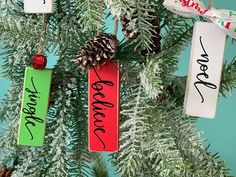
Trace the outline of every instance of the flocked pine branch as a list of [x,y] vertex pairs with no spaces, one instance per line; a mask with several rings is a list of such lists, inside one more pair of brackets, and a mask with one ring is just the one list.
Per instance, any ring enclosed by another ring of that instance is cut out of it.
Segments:
[[233,89],[236,88],[236,73],[235,75],[236,67],[236,58],[234,58],[228,65],[226,64],[224,65],[223,70],[221,84],[220,93],[224,95],[225,96],[226,96],[226,92],[232,92]]
[[102,28],[103,18],[103,12],[105,4],[104,5],[103,0],[82,0],[77,2],[78,14],[78,20],[80,25],[82,25],[82,29],[85,31],[95,31]]
[[17,168],[17,171],[14,171],[12,175],[14,177],[36,177],[40,176],[42,170],[45,164],[45,151],[41,148],[34,148],[24,147],[26,148],[21,148],[17,153],[17,161],[18,165],[14,166]]
[[[175,140],[177,149],[178,149],[185,162],[184,168],[183,169],[185,174],[196,176],[208,176],[210,173],[210,176],[230,176],[227,169],[222,162],[218,160],[213,156],[207,152],[203,145],[203,140],[200,135],[202,134],[196,130],[195,120],[182,114],[182,106],[180,107],[176,106],[176,104],[171,104],[171,102],[168,102],[164,105],[159,105],[167,111],[163,115],[162,124],[169,128],[168,129],[171,135]],[[167,120],[167,117],[171,117],[171,120]]]
[[[184,44],[186,47],[192,36],[193,25],[194,19],[190,19],[179,16],[172,14],[168,14],[168,17],[166,16],[164,20],[163,18],[163,26],[162,24],[163,31],[163,35],[162,33],[163,39],[163,50],[166,50],[176,45],[179,45],[180,47]],[[173,20],[166,20],[169,18]]]
[[150,131],[149,139],[148,139],[146,144],[145,145],[145,153],[147,154],[146,163],[148,164],[145,169],[151,168],[152,170],[152,175],[155,173],[162,177],[175,176],[181,176],[182,170],[182,168],[184,164],[184,160],[179,150],[176,145],[176,141],[174,137],[170,134],[169,127],[170,129],[169,125],[165,125],[162,119],[166,119],[165,114],[167,111],[160,107],[158,106],[163,103],[155,103],[154,101],[155,107],[151,110],[153,116],[149,119],[149,123],[152,125],[149,131]]
[[160,59],[158,60],[156,56],[157,55],[149,56],[150,60],[147,60],[147,64],[141,73],[140,72],[141,83],[144,88],[145,91],[149,97],[153,98],[157,97],[158,94],[162,92],[163,88],[163,83],[161,75],[162,75],[163,71],[161,67],[162,60]]
[[[130,99],[126,98],[122,106],[121,116],[124,121],[120,127],[121,131],[120,140],[120,151],[118,157],[118,165],[117,167],[119,172],[124,176],[135,176],[139,170],[142,166],[142,161],[144,157],[142,153],[143,144],[145,139],[148,135],[148,128],[150,125],[146,123],[149,116],[145,113],[147,109],[151,107],[145,104],[146,97],[144,97],[142,93],[142,89],[140,85],[132,87],[133,92],[130,93],[129,96]],[[127,103],[126,99],[131,101],[128,102]]]
[[117,18],[121,18],[121,17],[125,12],[126,14],[127,7],[129,7],[130,2],[125,0],[104,0],[105,3],[110,10],[113,15],[119,17]]
[[190,32],[192,31],[192,27],[187,29],[181,34],[180,32],[179,36],[180,34],[178,41],[176,41],[174,45],[173,45],[168,48],[163,48],[162,52],[158,54],[153,54],[148,57],[148,60],[146,65],[140,75],[142,85],[143,85],[145,92],[150,96],[148,97],[154,98],[160,93],[163,91],[163,87],[169,84],[174,71],[177,69],[177,65],[179,60],[179,56],[181,51],[185,47],[187,42],[189,42],[190,36]]
[[[71,59],[73,59],[79,50],[89,38],[91,35],[91,33],[83,33],[77,28],[73,28],[69,29],[61,28],[60,31],[61,37],[60,48],[57,52],[60,57],[56,66],[55,67],[56,82],[57,88],[56,86],[57,92],[64,89],[63,99],[67,101],[63,104],[66,104],[65,121],[65,125],[67,126],[67,130],[68,136],[66,141],[63,141],[63,143],[67,143],[65,150],[66,155],[68,159],[67,164],[66,162],[67,174],[70,176],[88,176],[90,172],[90,166],[88,165],[89,161],[90,155],[87,149],[87,105],[87,79],[86,74],[80,73],[75,65]],[[59,97],[56,93],[54,98]],[[56,108],[56,110],[60,110],[60,108]],[[53,121],[56,121],[55,117]],[[51,136],[52,139],[55,136]],[[54,105],[58,105],[57,103]],[[53,130],[50,132],[54,132]]]
[[[14,82],[13,82],[7,96],[6,97],[7,99],[1,104],[0,115],[1,117],[0,122],[6,124],[6,128],[5,126],[3,133],[4,132],[0,138],[0,145],[2,152],[8,152],[8,156],[10,156],[16,152],[18,148],[17,147],[17,139],[18,125],[19,113],[21,108],[21,102],[20,98],[22,97],[22,87],[21,84],[18,84]],[[0,160],[0,161],[5,159],[4,158]]]
[[151,50],[150,46],[153,42],[153,37],[155,34],[155,25],[154,27],[151,23],[152,19],[156,16],[153,15],[154,11],[153,8],[156,4],[145,0],[131,1],[126,1],[126,2],[121,0],[117,1],[118,0],[108,0],[107,3],[108,8],[110,9],[112,14],[117,17],[120,18],[123,16],[130,16],[129,26],[139,34],[136,40],[135,39],[136,45],[135,49],[140,51],[140,50],[144,49],[145,50]]
[[64,96],[68,96],[65,92],[65,85],[62,92],[61,90],[59,93],[58,103],[57,101],[56,103],[61,109],[62,110],[58,111],[55,117],[54,124],[54,131],[50,134],[47,135],[53,137],[51,142],[50,145],[49,151],[51,155],[51,159],[50,166],[47,172],[48,175],[53,176],[65,176],[67,173],[68,168],[67,165],[68,158],[66,155],[66,147],[69,142],[68,138],[69,134],[67,129],[68,129],[67,125],[66,124],[66,117],[67,109],[68,105],[66,104],[66,100]]
[[[185,18],[178,16],[172,14],[165,9],[162,10],[167,14],[160,13],[160,17],[163,21],[161,27],[162,31],[160,32],[163,37],[162,42],[162,51],[157,54],[153,54],[147,57],[147,63],[140,75],[142,84],[146,92],[151,98],[155,98],[159,93],[163,92],[163,87],[169,84],[174,71],[176,71],[179,60],[179,56],[181,52],[187,45],[191,39],[192,31],[192,27],[191,22],[185,22]],[[159,7],[155,7],[159,10],[164,6]]]
[[160,132],[156,132],[151,136],[152,138],[148,140],[146,145],[145,145],[147,157],[145,161],[146,167],[143,173],[142,171],[141,173],[143,177],[147,170],[147,169],[151,168],[152,170],[152,176],[155,173],[162,177],[177,176],[181,176],[181,169],[184,164],[183,160],[180,153],[178,149],[175,148],[176,144],[174,138],[173,138],[168,134],[170,133],[165,133],[165,131],[161,132],[160,130]]
[[96,153],[92,156],[94,156],[94,160],[95,160],[92,165],[92,176],[95,177],[109,177],[108,169],[105,161],[102,156],[102,154],[98,153]]
[[137,25],[134,25],[135,28],[139,34],[137,40],[136,49],[144,49],[151,50],[150,45],[154,42],[152,39],[155,34],[155,27],[151,22],[154,17],[153,12],[154,12],[153,9],[154,4],[152,4],[149,2],[145,0],[137,0],[139,1],[132,2],[131,5],[130,10],[131,12],[129,13],[135,13],[137,17],[133,20],[136,20],[136,22],[131,20],[130,23],[133,23]]

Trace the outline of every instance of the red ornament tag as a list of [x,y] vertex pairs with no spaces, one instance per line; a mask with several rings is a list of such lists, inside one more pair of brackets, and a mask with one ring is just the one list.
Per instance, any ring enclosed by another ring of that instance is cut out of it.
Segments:
[[110,61],[99,67],[90,68],[89,73],[89,81],[88,85],[89,93],[88,92],[89,100],[89,145],[89,151],[110,152],[118,152],[119,130],[119,100],[120,84],[119,61]]

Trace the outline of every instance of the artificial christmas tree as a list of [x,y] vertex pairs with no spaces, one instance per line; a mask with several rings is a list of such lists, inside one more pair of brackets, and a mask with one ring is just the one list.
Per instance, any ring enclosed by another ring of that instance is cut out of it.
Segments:
[[[173,74],[177,69],[180,53],[189,42],[192,36],[194,18],[188,19],[168,11],[163,5],[163,0],[139,0],[135,1],[125,0],[108,0],[104,2],[99,0],[55,0],[55,6],[54,13],[48,15],[46,22],[48,26],[44,26],[42,15],[24,13],[22,0],[6,0],[1,2],[0,11],[0,40],[2,44],[1,54],[4,58],[2,74],[11,80],[11,87],[0,109],[0,122],[6,122],[7,126],[0,137],[1,154],[0,159],[0,167],[4,168],[8,162],[14,160],[14,170],[12,177],[39,177],[43,176],[50,177],[84,177],[99,171],[97,166],[91,166],[92,153],[88,151],[88,126],[87,122],[88,94],[88,85],[87,70],[79,70],[78,64],[84,68],[103,63],[107,59],[120,60],[121,82],[120,97],[121,101],[120,124],[120,151],[111,155],[111,161],[121,176],[139,177],[223,177],[230,176],[223,162],[219,161],[217,155],[210,154],[204,146],[200,134],[195,127],[196,119],[182,114],[186,77],[178,77]],[[57,55],[59,59],[53,70],[54,85],[53,92],[53,101],[48,110],[45,141],[43,147],[17,146],[17,134],[22,94],[22,90],[25,67],[31,65],[31,59],[42,45],[38,42],[43,33],[44,39],[43,51]],[[108,42],[111,36],[106,33],[107,38],[99,42],[95,36],[101,33],[105,34],[104,11],[108,8],[115,18],[119,20],[130,12],[135,12],[136,18],[130,18],[127,22],[133,27],[137,34],[136,38],[121,40],[117,48],[112,36],[112,43]],[[232,62],[224,66],[220,92],[224,94],[236,87],[236,61]],[[153,52],[152,49],[156,36],[158,40],[158,52]],[[158,23],[151,23],[154,18],[159,19]],[[103,174],[107,175],[106,170],[100,170]],[[100,58],[105,52],[108,56]],[[88,44],[87,40],[95,39]],[[91,56],[91,63],[84,63],[89,61]],[[99,58],[95,54],[97,50]],[[141,52],[145,50],[145,56]],[[70,77],[66,76],[69,71]]]

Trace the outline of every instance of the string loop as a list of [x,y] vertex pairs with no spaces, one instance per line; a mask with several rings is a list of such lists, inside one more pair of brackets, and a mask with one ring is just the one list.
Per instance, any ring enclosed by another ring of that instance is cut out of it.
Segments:
[[208,7],[210,10],[213,5],[213,0],[208,0]]
[[115,19],[115,25],[113,35],[115,35],[116,36],[118,32],[119,22],[119,20],[117,16]]
[[43,14],[42,21],[42,29],[39,43],[38,52],[36,53],[41,54],[43,53],[43,49],[45,44],[45,38],[47,23],[47,14]]

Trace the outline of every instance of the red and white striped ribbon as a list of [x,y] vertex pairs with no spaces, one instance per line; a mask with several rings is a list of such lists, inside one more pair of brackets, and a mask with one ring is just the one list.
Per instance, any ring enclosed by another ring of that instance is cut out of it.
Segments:
[[169,10],[179,15],[187,17],[191,17],[197,15],[199,15],[209,19],[219,27],[226,32],[226,34],[235,39],[236,39],[236,11],[226,10],[228,9],[223,9],[207,8],[206,7],[203,2],[202,2],[198,0],[165,0],[163,5]]

